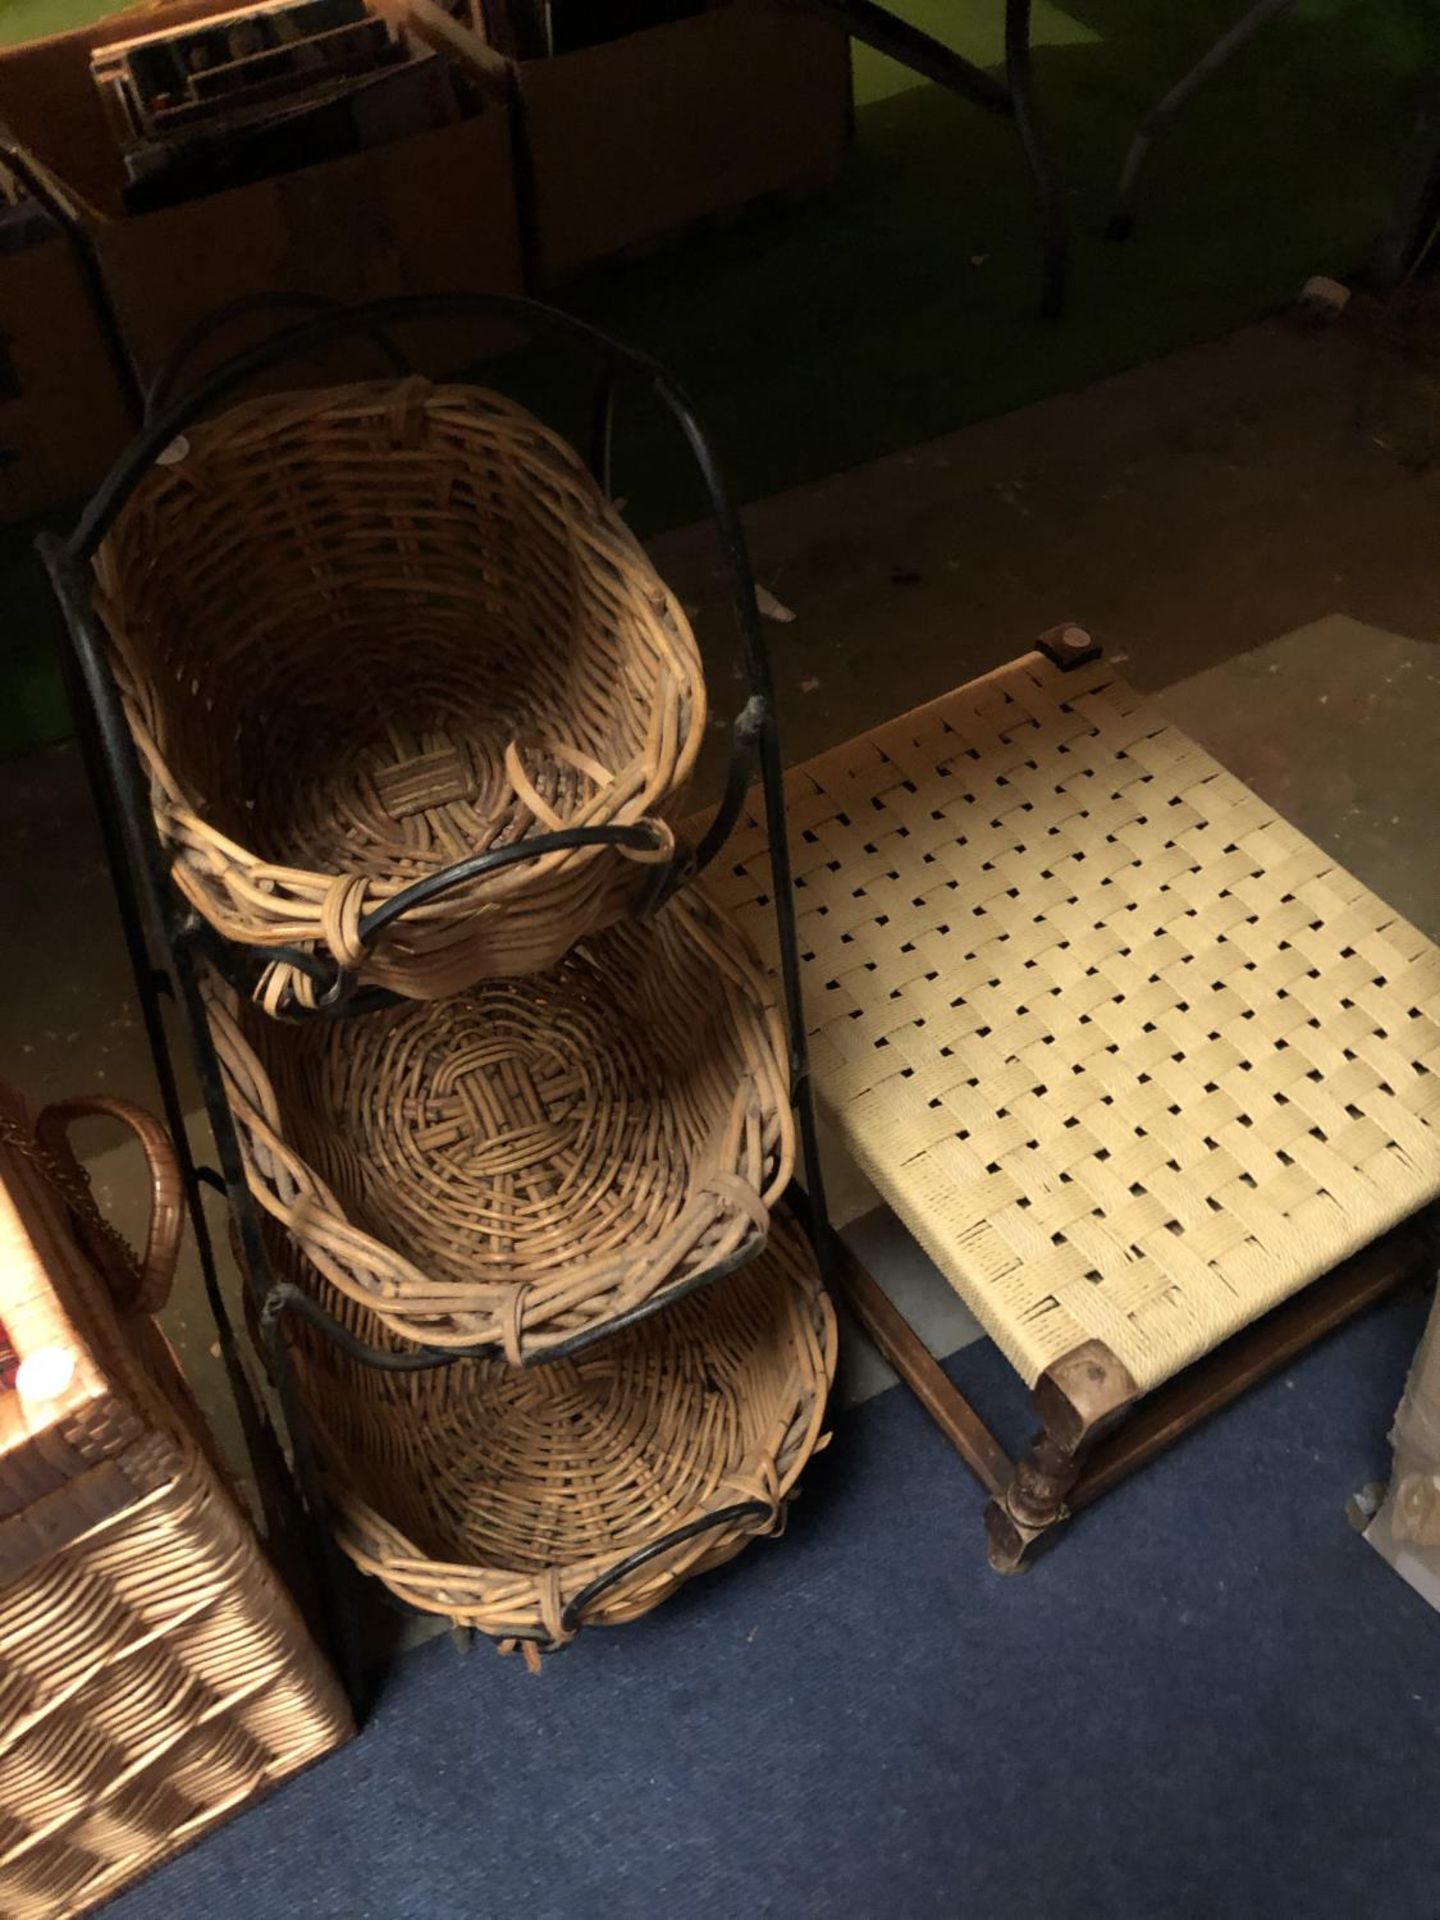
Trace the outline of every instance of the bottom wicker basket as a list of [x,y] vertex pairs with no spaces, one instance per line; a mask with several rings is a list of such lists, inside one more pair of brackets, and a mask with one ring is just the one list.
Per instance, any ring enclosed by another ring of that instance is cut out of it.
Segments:
[[405,1604],[524,1648],[528,1658],[569,1641],[583,1624],[627,1622],[659,1604],[681,1582],[736,1555],[755,1534],[776,1532],[805,1462],[824,1442],[823,1421],[837,1353],[835,1319],[808,1244],[792,1220],[777,1214],[766,1251],[746,1269],[572,1358],[525,1371],[474,1360],[423,1373],[391,1374],[355,1363],[305,1337],[299,1354],[301,1383],[326,1464],[340,1544],[351,1559]]

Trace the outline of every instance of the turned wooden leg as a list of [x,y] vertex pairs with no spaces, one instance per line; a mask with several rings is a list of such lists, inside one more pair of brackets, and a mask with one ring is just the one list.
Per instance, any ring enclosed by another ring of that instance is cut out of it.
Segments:
[[1035,1386],[1033,1401],[1042,1428],[1025,1457],[1017,1465],[1008,1486],[990,1502],[985,1513],[990,1563],[998,1572],[1020,1572],[1038,1542],[1069,1516],[1067,1497],[1079,1476],[1089,1448],[1139,1396],[1131,1374],[1102,1341],[1088,1341],[1048,1367]]

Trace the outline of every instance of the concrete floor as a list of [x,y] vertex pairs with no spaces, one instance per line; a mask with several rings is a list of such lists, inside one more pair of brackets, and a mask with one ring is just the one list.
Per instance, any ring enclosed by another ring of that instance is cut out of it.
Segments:
[[[1440,603],[1434,562],[1440,474],[1419,469],[1376,413],[1373,350],[1345,331],[1306,335],[1280,320],[755,506],[747,515],[759,579],[796,617],[769,626],[789,758],[805,758],[1012,656],[1058,620],[1085,624],[1142,689],[1162,691],[1164,710],[1427,932],[1440,935],[1440,898],[1428,836],[1440,805]],[[96,1087],[156,1099],[90,806],[74,749],[65,747],[0,767],[0,913],[9,935],[0,954],[0,1069],[33,1101]],[[698,798],[715,793],[729,716],[743,697],[708,529],[688,529],[656,543],[657,562],[693,611],[711,675],[712,736]],[[892,1222],[871,1216],[858,1227],[867,1253],[942,1353],[973,1337],[973,1322]],[[168,1321],[173,1340],[227,1435],[232,1431],[193,1260],[186,1263]],[[143,1195],[133,1155],[103,1123],[85,1143],[98,1190],[133,1236],[143,1230]],[[881,1364],[853,1343],[846,1390],[863,1395],[886,1383]],[[852,1173],[836,1169],[838,1212],[853,1221],[871,1201]]]

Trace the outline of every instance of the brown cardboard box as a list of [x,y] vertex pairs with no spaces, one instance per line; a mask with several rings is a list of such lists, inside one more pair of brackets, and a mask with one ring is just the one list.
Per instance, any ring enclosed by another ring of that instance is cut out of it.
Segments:
[[[352,300],[406,293],[522,291],[523,274],[505,114],[495,109],[477,118],[211,197],[113,223],[99,231],[100,260],[126,341],[143,376],[149,377],[185,328],[223,303],[256,291],[315,292]],[[494,331],[448,325],[405,336],[417,364],[434,373],[454,371],[496,338]],[[333,356],[305,378],[360,376],[377,370],[374,354],[355,349]],[[233,351],[243,337],[232,329],[214,352]],[[294,371],[276,373],[275,385],[296,385]]]
[[660,238],[707,214],[728,210],[772,192],[813,188],[833,178],[841,166],[852,123],[849,40],[842,27],[774,0],[732,0],[685,20],[552,58],[518,62],[539,271],[550,282],[592,261]]
[[81,273],[67,243],[57,235],[0,258],[0,519],[21,517],[75,501],[107,469],[132,432],[100,329],[88,301]]
[[[92,47],[125,35],[125,22],[115,19],[0,54],[0,120],[87,211],[95,248],[125,340],[142,378],[148,380],[183,330],[224,302],[260,292],[310,292],[349,300],[412,292],[520,292],[523,264],[514,192],[508,112],[496,103],[470,119],[173,207],[131,216],[122,207],[123,166],[88,66]],[[435,325],[407,340],[419,366],[447,372],[496,339],[474,328]],[[100,476],[109,457],[76,438],[73,412],[54,411],[46,431],[70,441],[63,459],[68,484],[88,485]],[[277,386],[375,371],[374,351],[356,347],[274,377]],[[222,11],[223,0],[196,0],[144,13],[146,29]],[[196,362],[195,370],[274,324],[271,320],[231,332]],[[0,288],[13,263],[0,259]]]

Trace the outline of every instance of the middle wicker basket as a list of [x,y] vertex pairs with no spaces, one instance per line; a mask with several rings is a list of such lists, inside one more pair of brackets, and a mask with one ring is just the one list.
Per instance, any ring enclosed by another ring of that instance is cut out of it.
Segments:
[[582,943],[543,976],[483,983],[452,1000],[291,1027],[277,1024],[224,988],[208,989],[212,1030],[254,1195],[329,1285],[403,1341],[441,1350],[496,1348],[514,1366],[572,1351],[759,1252],[794,1164],[794,1138],[783,1028],[762,968],[744,936],[693,888],[648,920],[626,922]]

